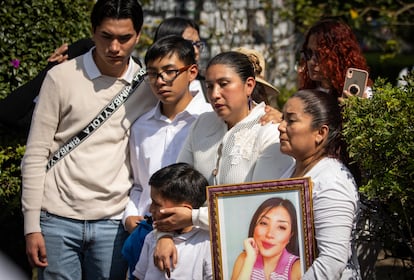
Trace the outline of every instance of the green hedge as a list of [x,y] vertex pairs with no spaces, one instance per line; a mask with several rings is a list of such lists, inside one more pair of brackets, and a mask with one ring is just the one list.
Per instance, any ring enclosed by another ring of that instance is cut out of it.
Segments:
[[344,110],[344,116],[346,120],[344,124],[344,135],[349,146],[349,154],[359,164],[363,174],[363,185],[359,190],[371,197],[375,197],[385,201],[405,202],[414,199],[414,77],[412,73],[408,78],[408,86],[400,88],[396,87],[382,79],[377,80],[373,88],[374,94],[372,99],[364,99],[352,98],[348,100]]
[[[89,17],[91,6],[94,1],[78,0],[34,0],[30,1],[20,0],[12,1],[1,1],[0,12],[0,98],[8,95],[11,90],[34,77],[46,64],[46,59],[55,48],[59,46],[64,42],[73,42],[78,39],[85,37],[90,36]],[[19,60],[19,65],[12,66],[12,60]]]
[[15,214],[20,211],[20,191],[21,180],[20,171],[20,162],[22,157],[24,153],[24,147],[20,144],[14,144],[12,138],[8,145],[4,143],[1,147],[0,152],[0,187],[0,209],[2,209],[0,216],[0,221],[6,220],[10,214]]
[[[344,136],[347,143],[349,155],[358,165],[361,171],[362,182],[359,191],[373,201],[377,201],[382,208],[387,210],[391,219],[384,221],[382,230],[385,238],[394,240],[382,240],[383,242],[396,243],[404,243],[405,248],[411,250],[410,256],[414,258],[414,156],[414,71],[406,77],[407,85],[403,87],[397,87],[382,79],[377,79],[373,88],[374,94],[372,99],[366,99],[352,98],[347,100],[344,109]],[[378,221],[385,220],[385,217],[379,217]],[[395,235],[391,235],[390,231],[395,231]]]

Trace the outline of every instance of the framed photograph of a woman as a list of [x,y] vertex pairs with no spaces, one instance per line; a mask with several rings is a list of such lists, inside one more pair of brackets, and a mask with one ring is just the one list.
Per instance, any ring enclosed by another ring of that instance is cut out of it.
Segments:
[[306,270],[312,263],[315,257],[311,195],[311,178],[293,178],[281,180],[246,183],[235,185],[224,185],[208,186],[207,194],[209,213],[214,279],[300,279]]

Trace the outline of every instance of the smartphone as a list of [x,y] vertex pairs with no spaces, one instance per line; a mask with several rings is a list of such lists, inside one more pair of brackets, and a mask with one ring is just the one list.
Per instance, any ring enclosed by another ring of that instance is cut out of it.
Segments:
[[345,90],[354,95],[361,97],[365,91],[368,79],[368,72],[364,70],[355,68],[348,68],[346,72],[346,74],[343,91],[344,90]]

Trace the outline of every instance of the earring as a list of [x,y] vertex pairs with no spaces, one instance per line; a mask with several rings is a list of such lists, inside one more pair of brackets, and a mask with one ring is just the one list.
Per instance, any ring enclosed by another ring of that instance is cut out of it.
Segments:
[[250,111],[252,107],[252,97],[250,96],[248,96],[248,110]]

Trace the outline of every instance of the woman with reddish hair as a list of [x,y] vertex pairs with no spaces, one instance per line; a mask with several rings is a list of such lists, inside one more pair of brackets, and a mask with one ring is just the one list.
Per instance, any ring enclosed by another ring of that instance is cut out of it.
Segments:
[[[353,95],[349,92],[343,90],[346,73],[348,68],[356,68],[369,71],[366,60],[363,54],[356,37],[349,26],[341,20],[337,18],[324,18],[319,21],[310,28],[307,33],[301,51],[302,55],[300,61],[298,75],[299,90],[304,89],[315,89],[332,94],[340,99],[343,97],[349,97]],[[269,108],[261,119],[261,123],[273,122],[277,123],[281,121],[281,113],[276,109]],[[372,81],[368,79],[367,85],[361,97],[368,98],[372,96]]]
[[[299,89],[316,89],[328,92],[338,97],[342,97],[345,76],[348,68],[357,68],[368,71],[368,67],[356,37],[349,26],[340,19],[332,18],[327,18],[319,21],[310,28],[306,35],[304,43],[301,50],[302,56],[298,75],[299,81]],[[364,97],[369,97],[371,94],[371,87],[365,89]],[[368,80],[368,86],[372,86],[372,81]]]

